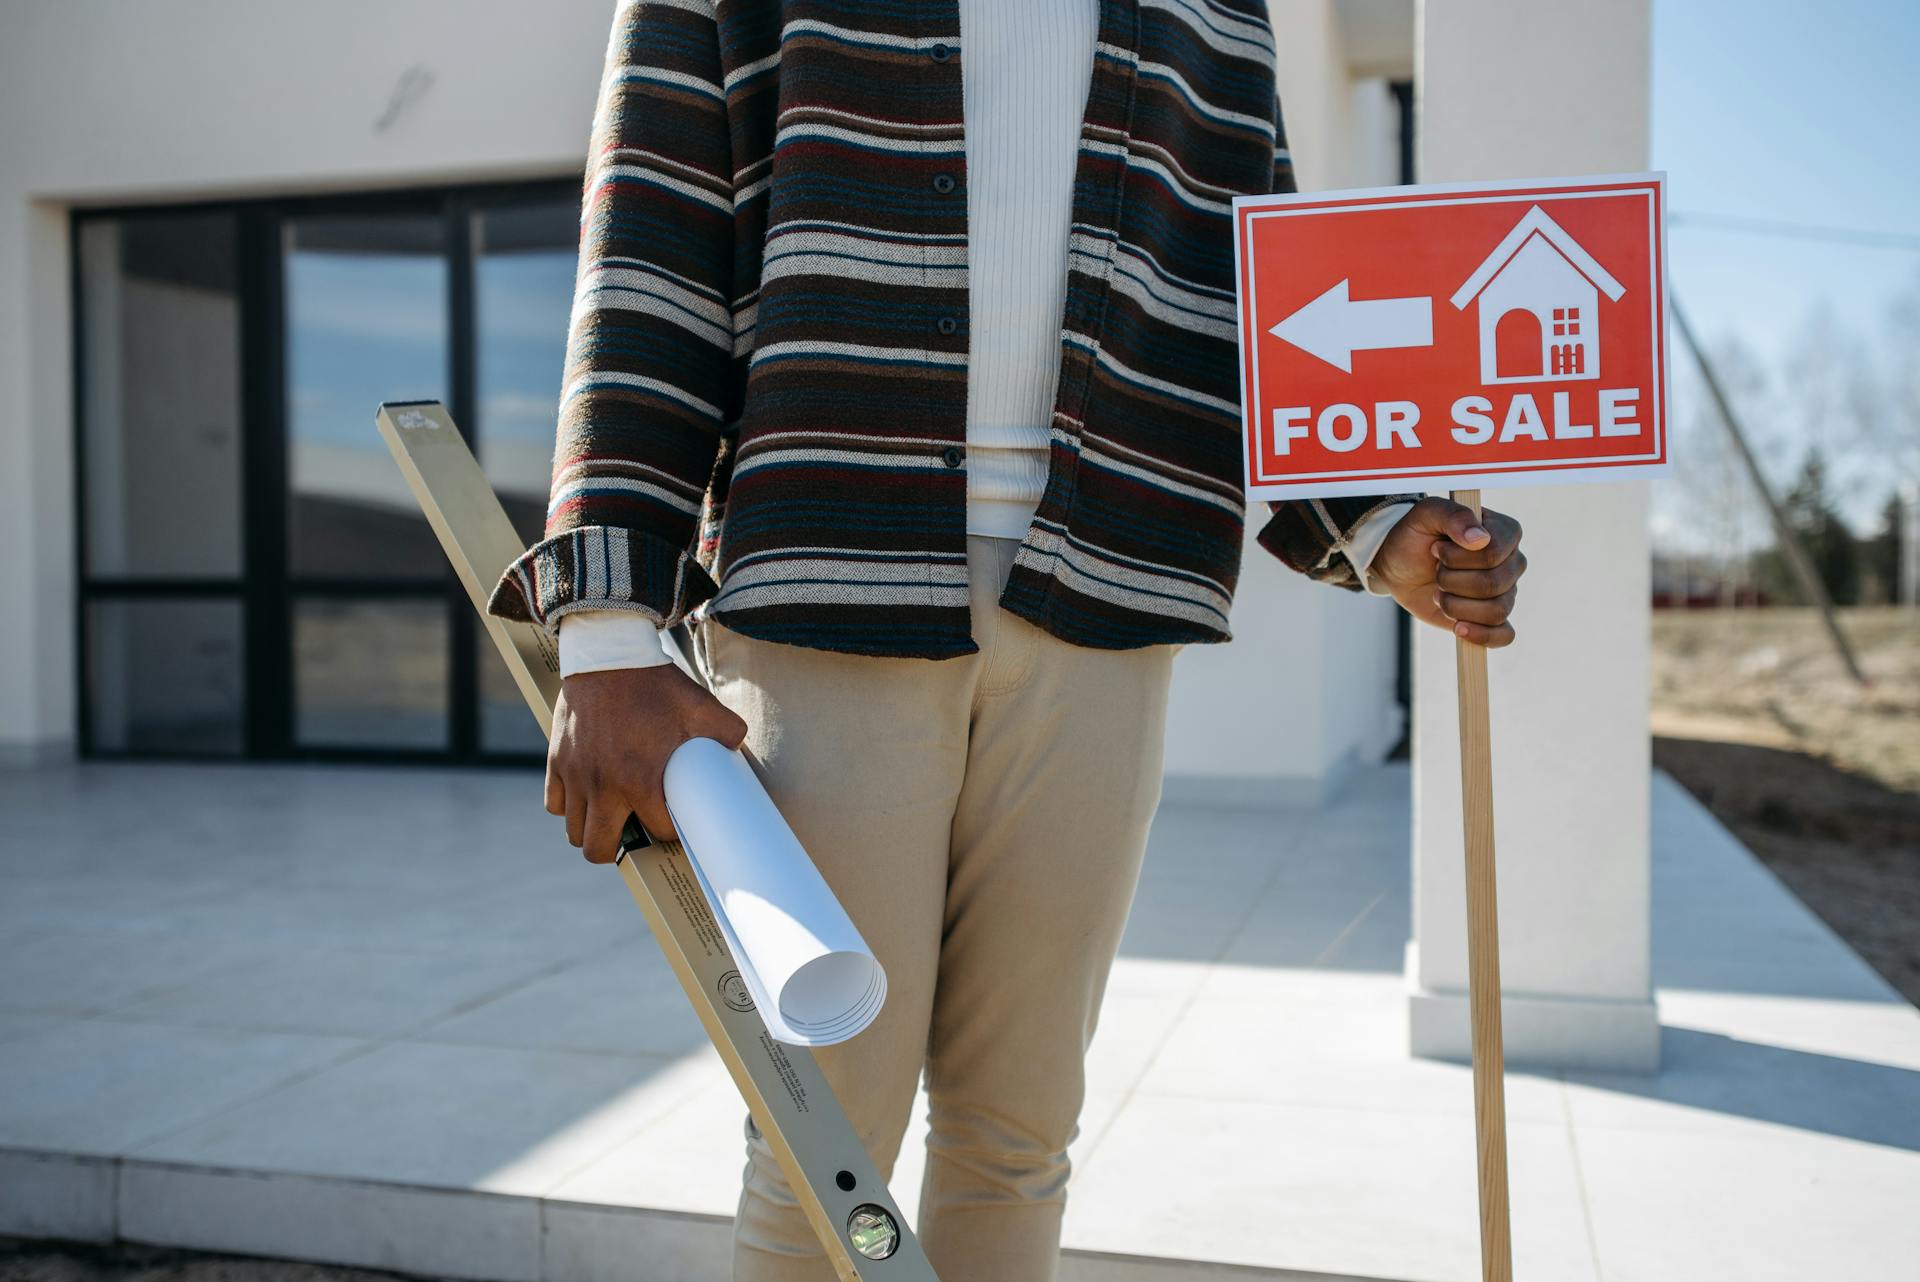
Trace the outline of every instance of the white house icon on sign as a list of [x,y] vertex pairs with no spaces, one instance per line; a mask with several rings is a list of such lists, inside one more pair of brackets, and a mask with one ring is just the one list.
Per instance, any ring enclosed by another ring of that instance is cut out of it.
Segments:
[[1591,379],[1599,376],[1598,294],[1617,302],[1626,289],[1537,205],[1532,207],[1453,295],[1450,302],[1460,310],[1477,301],[1481,380],[1485,384]]

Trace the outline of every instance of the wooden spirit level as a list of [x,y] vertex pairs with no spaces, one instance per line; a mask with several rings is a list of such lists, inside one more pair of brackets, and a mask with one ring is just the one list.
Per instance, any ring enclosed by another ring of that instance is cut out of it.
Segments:
[[[744,985],[708,903],[677,842],[650,842],[631,822],[618,869],[737,1086],[841,1279],[869,1282],[939,1282],[935,1274],[809,1051],[771,1038]],[[542,628],[486,615],[484,604],[500,573],[525,550],[506,513],[447,411],[436,401],[384,403],[376,414],[379,429],[542,730],[548,733],[560,685],[556,647]]]

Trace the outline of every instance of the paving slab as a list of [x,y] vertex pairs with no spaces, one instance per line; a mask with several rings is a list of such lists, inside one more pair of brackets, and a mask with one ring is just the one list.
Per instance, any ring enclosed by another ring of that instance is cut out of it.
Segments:
[[221,1169],[296,1173],[433,1188],[538,1196],[657,1117],[668,1114],[713,1074],[717,1053],[681,1059],[468,1047],[398,1041],[132,1150],[142,1160]]
[[226,961],[259,956],[260,948],[234,949],[227,942],[190,934],[99,926],[62,925],[0,932],[0,1007],[7,1012],[38,1012],[82,1016],[109,1013],[162,989],[219,968]]
[[1710,1131],[1659,1131],[1582,1127],[1579,1132],[1581,1169],[1604,1282],[1670,1282],[1674,1279],[1726,1279],[1741,1282],[1862,1282],[1902,1282],[1920,1270],[1920,1161],[1911,1151],[1786,1128],[1753,1125]]
[[[1474,1103],[1468,1066],[1408,1059],[1403,986],[1395,979],[1378,978],[1364,994],[1356,984],[1343,987],[1339,1000],[1303,1000],[1293,994],[1266,996],[1254,979],[1238,997],[1208,996],[1195,999],[1138,1083],[1138,1094],[1229,1102],[1270,1103],[1388,1113],[1427,1113],[1470,1117]],[[1564,1087],[1557,1076],[1510,1072],[1506,1081],[1507,1114],[1511,1120],[1556,1123],[1565,1118]]]
[[97,1156],[122,1156],[160,1136],[215,1115],[366,1051],[368,1043],[354,1039],[85,1019],[62,1022],[9,1041],[0,1055],[0,1147]]
[[512,991],[551,972],[551,964],[525,957],[465,956],[351,947],[290,948],[276,940],[240,940],[221,964],[176,982],[154,986],[113,1010],[119,1020],[377,1038],[405,1034]]
[[[1189,1256],[1250,1266],[1274,1266],[1421,1282],[1453,1282],[1479,1276],[1473,1130],[1470,1115],[1395,1113],[1135,1094],[1094,1153],[1070,1193],[1065,1238],[1067,1245],[1154,1256]],[[1598,1278],[1584,1220],[1572,1140],[1564,1125],[1520,1122],[1509,1125],[1516,1276],[1590,1282]]]
[[677,1057],[708,1047],[707,1038],[662,954],[647,938],[619,949],[617,965],[604,956],[568,964],[423,1027],[416,1036],[422,1040],[464,1045]]
[[390,1270],[428,1277],[479,1279],[488,1282],[539,1282],[543,1277],[539,1203],[531,1199],[286,1173],[223,1170],[135,1161],[126,1163],[120,1177],[119,1232],[127,1240],[232,1253],[308,1260]]

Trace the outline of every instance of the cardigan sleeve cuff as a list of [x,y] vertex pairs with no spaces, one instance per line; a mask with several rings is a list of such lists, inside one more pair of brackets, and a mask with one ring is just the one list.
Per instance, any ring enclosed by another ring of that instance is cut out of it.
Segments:
[[1390,595],[1389,589],[1371,572],[1371,565],[1385,539],[1392,529],[1414,505],[1410,502],[1401,502],[1375,511],[1364,517],[1346,537],[1343,552],[1368,593],[1375,595]]
[[1283,500],[1268,503],[1272,516],[1256,535],[1257,542],[1291,568],[1318,581],[1356,592],[1363,590],[1359,565],[1346,554],[1356,534],[1375,516],[1398,510],[1419,500],[1422,495],[1405,493],[1369,497]]
[[488,614],[538,625],[557,638],[560,619],[577,610],[619,610],[634,613],[662,631],[679,622],[686,614],[717,593],[717,585],[691,553],[645,531],[613,526],[584,526],[552,535],[522,554],[504,570],[488,600]]

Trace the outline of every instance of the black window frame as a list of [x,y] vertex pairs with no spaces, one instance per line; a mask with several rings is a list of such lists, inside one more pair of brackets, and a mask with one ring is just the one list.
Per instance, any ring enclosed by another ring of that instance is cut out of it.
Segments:
[[[450,564],[436,577],[338,577],[294,575],[288,562],[287,318],[285,312],[286,228],[297,219],[335,215],[427,215],[443,220],[448,267],[448,409],[471,445],[480,448],[476,403],[475,217],[492,209],[559,202],[578,207],[583,177],[578,172],[545,179],[229,200],[73,208],[69,214],[69,283],[71,306],[75,606],[73,615],[78,753],[89,760],[254,761],[523,765],[539,761],[540,753],[487,750],[481,744],[479,642],[484,634]],[[234,217],[239,314],[241,563],[237,577],[97,575],[90,570],[86,376],[89,370],[83,288],[82,231],[91,222],[218,213]],[[447,611],[448,737],[445,749],[301,745],[295,741],[293,614],[298,601],[331,598],[441,601]],[[101,748],[94,735],[88,614],[97,601],[236,599],[241,606],[243,716],[238,754],[144,748]],[[372,434],[374,405],[367,406],[367,431]]]

